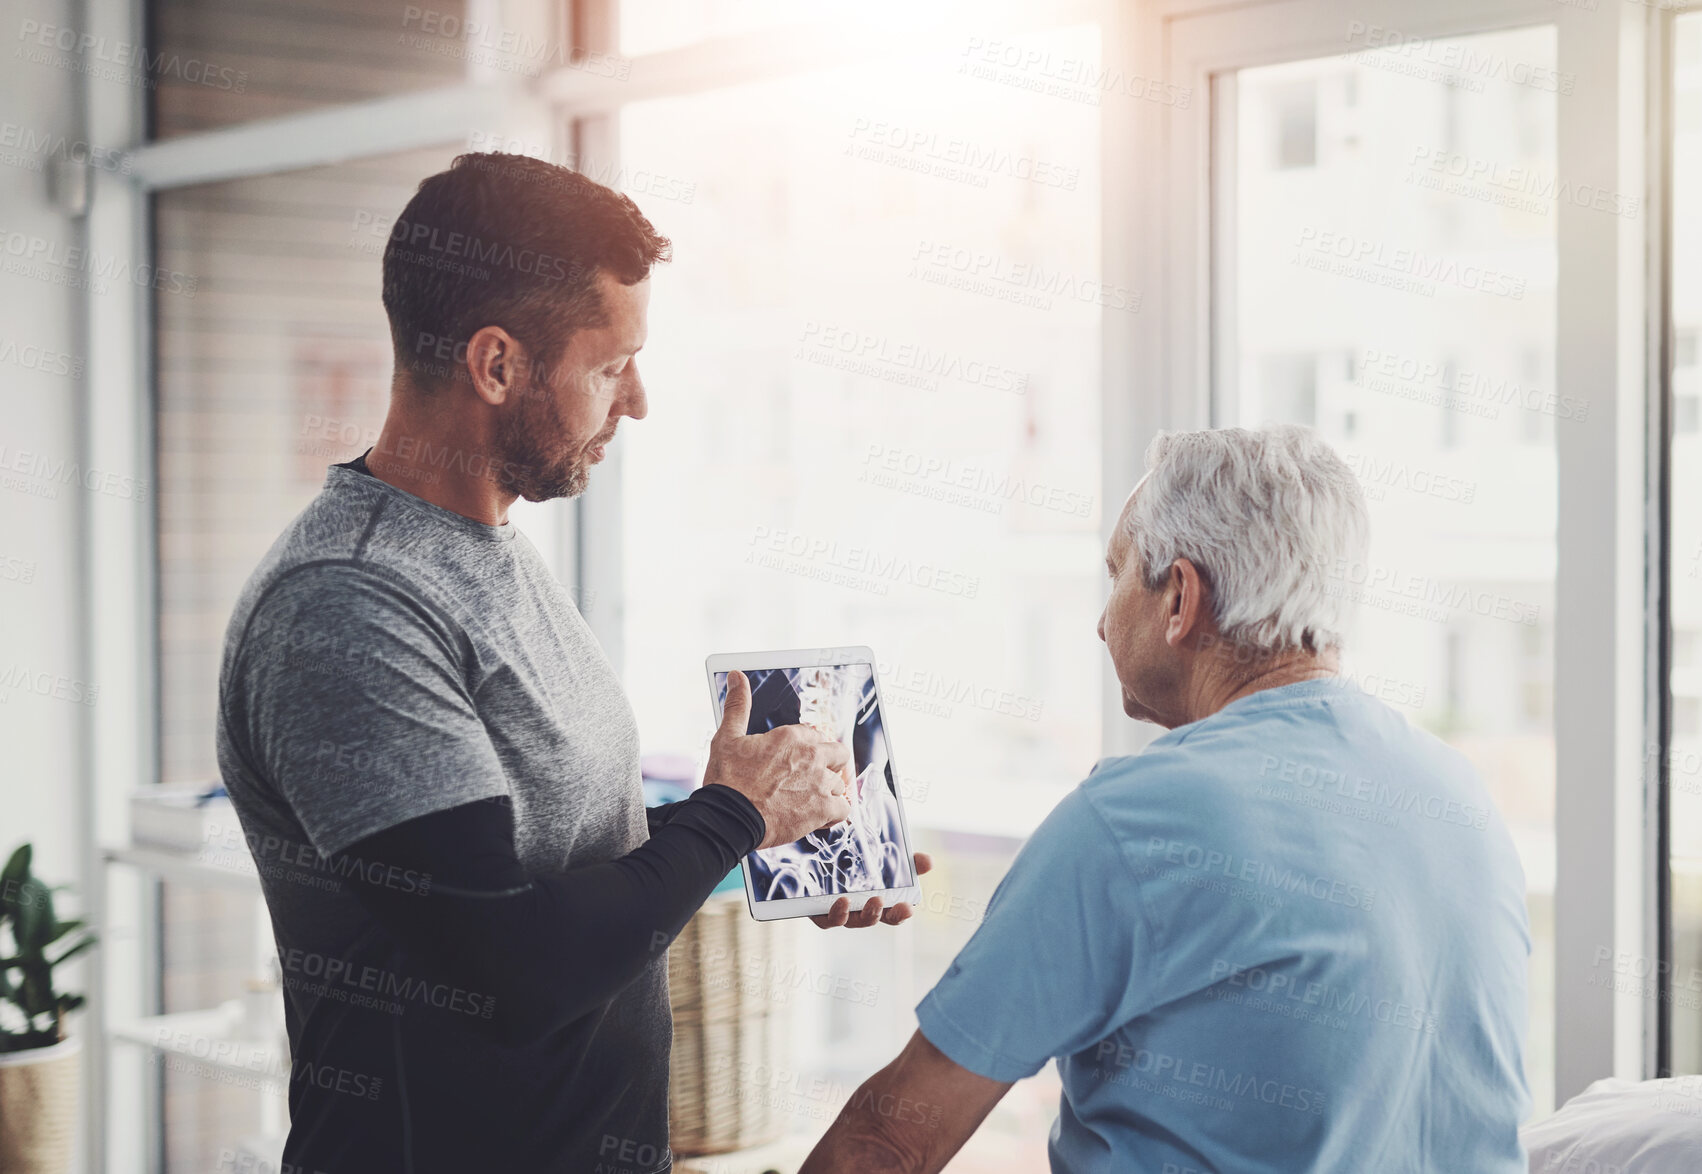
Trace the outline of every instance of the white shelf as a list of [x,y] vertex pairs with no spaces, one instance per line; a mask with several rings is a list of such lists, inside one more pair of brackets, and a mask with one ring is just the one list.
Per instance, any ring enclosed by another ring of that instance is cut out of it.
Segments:
[[290,1073],[289,1057],[280,1040],[252,1039],[240,1034],[239,1011],[229,1005],[217,1009],[156,1015],[110,1024],[108,1034],[114,1040],[137,1045],[165,1054],[179,1056],[221,1071],[277,1084],[280,1091],[287,1089]]
[[260,892],[259,878],[248,850],[208,849],[192,852],[152,846],[131,844],[103,848],[103,858],[108,862],[126,864],[152,872],[164,879],[205,886],[229,888],[256,894]]

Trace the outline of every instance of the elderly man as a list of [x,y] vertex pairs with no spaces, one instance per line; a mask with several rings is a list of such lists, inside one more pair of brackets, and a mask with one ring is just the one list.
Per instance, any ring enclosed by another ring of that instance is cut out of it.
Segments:
[[995,892],[980,928],[918,1008],[919,1030],[900,1055],[856,1092],[804,1167],[804,1173],[940,1170],[1013,1083],[1056,1058],[1064,1089],[1049,1154],[1058,1174],[1244,1174],[1251,1171],[1520,1174],[1526,1169],[1516,1127],[1529,1106],[1522,1064],[1529,940],[1520,864],[1484,787],[1465,758],[1339,677],[1343,572],[1365,557],[1368,527],[1361,493],[1346,465],[1308,430],[1288,427],[1161,435],[1147,453],[1149,471],[1127,502],[1109,546],[1110,596],[1098,626],[1121,683],[1125,713],[1167,728],[1141,755],[1105,760],[1036,830]]

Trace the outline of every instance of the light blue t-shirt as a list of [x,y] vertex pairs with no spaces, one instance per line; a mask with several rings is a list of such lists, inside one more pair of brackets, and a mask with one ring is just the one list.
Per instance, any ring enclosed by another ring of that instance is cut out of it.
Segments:
[[1064,1093],[1050,1145],[1052,1170],[1072,1174],[1256,1174],[1260,1172],[1526,1174],[1517,1128],[1530,1105],[1523,1069],[1529,939],[1522,870],[1505,827],[1467,759],[1353,686],[1327,679],[1260,691],[1156,739],[1141,755],[1104,760],[1037,828],[990,899],[984,922],[917,1010],[922,1034],[957,1064],[992,1080],[1017,1081],[1057,1057]]

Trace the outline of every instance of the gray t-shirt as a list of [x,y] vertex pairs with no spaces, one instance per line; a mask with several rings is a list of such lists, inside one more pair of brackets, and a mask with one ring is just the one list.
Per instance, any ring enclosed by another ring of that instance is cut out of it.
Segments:
[[[498,1048],[477,1028],[492,1013],[490,996],[455,988],[401,951],[342,883],[326,857],[405,821],[475,801],[506,797],[512,806],[517,854],[527,872],[546,873],[614,861],[647,840],[635,721],[618,679],[564,588],[515,526],[491,527],[437,506],[349,466],[333,466],[319,495],[281,535],[242,591],[227,631],[221,674],[217,750],[220,767],[259,870],[278,946],[292,1055],[292,1150],[345,1155],[344,1169],[369,1152],[429,1154],[436,1169],[489,1128],[536,1131],[535,1153],[560,1153],[567,1137],[617,1137],[624,1171],[667,1168],[666,1092],[671,1031],[663,955],[620,992],[606,1010],[522,1050]],[[446,1120],[417,1106],[473,1103],[504,1107],[506,1122]],[[397,873],[386,884],[429,888],[430,877]],[[361,1133],[372,1152],[341,1140]]]

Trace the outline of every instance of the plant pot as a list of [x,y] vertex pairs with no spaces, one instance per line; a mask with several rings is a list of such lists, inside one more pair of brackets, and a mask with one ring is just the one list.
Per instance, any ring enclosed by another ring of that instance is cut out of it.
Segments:
[[0,1170],[12,1174],[67,1174],[71,1166],[77,1109],[80,1037],[72,1037],[50,1046],[0,1054]]

